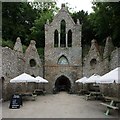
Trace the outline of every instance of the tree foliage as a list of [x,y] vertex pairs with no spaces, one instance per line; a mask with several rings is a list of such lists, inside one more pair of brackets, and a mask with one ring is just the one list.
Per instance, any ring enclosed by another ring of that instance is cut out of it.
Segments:
[[113,3],[108,2],[104,2],[102,3],[95,3],[95,6],[93,7],[94,11],[95,12],[90,15],[91,26],[92,24],[93,28],[94,33],[95,31],[95,36],[99,41],[100,43],[104,43],[105,39],[107,36],[111,36],[113,40],[114,45],[116,46],[120,46],[119,37],[120,39],[120,11],[119,13],[120,9],[120,2],[116,3],[118,2],[111,2]]
[[34,24],[32,28],[31,29],[31,37],[30,35],[31,39],[32,39],[36,40],[37,46],[38,47],[44,47],[45,43],[45,31],[44,27],[47,20],[52,21],[54,14],[58,9],[56,6],[56,3],[52,2],[48,3],[40,3],[42,4],[38,3],[34,3],[33,6],[34,7],[38,9],[39,10],[38,15],[35,21],[34,20]]
[[[48,3],[47,1],[46,3],[40,2],[29,3],[21,2],[18,3],[16,2],[11,3],[7,2],[3,2],[2,5],[2,36],[4,40],[3,43],[5,45],[9,43],[11,47],[13,42],[14,43],[17,37],[20,36],[23,44],[28,46],[28,43],[29,45],[31,39],[37,40],[36,41],[37,48],[41,48],[40,47],[44,48],[45,38],[45,33],[44,26],[48,18],[50,21],[54,18],[53,17],[58,10],[56,3],[52,2]],[[94,12],[89,15],[88,14],[87,12],[82,11],[71,13],[72,17],[76,23],[77,19],[79,19],[82,25],[82,45],[89,44],[93,38],[97,39],[98,43],[103,44],[104,43],[107,36],[111,36],[113,38],[113,42],[115,46],[120,46],[119,37],[120,39],[120,2],[116,3],[115,2],[111,3],[107,2],[108,3],[103,2],[99,3],[94,3]]]
[[31,7],[29,3],[21,2],[17,3],[19,2],[12,2],[14,3],[10,2],[11,3],[7,2],[3,2],[2,5],[2,20],[3,18],[2,25],[2,35],[4,36],[2,36],[4,40],[10,40],[15,41],[18,35],[19,36],[20,36],[23,41],[21,41],[25,44],[29,43],[28,42],[28,38],[31,33],[30,30],[31,26],[32,27],[37,14],[36,15],[36,10]]
[[90,22],[88,13],[82,10],[81,11],[73,13],[72,16],[72,17],[74,20],[76,24],[78,18],[79,20],[82,25],[82,45],[86,44],[90,44],[91,40],[95,37],[94,36],[93,28],[90,23],[91,21]]

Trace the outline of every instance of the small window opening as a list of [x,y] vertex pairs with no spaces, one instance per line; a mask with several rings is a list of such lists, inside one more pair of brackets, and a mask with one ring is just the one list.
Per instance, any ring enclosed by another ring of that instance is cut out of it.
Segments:
[[31,59],[30,62],[30,67],[35,67],[36,65],[36,61],[33,59]]

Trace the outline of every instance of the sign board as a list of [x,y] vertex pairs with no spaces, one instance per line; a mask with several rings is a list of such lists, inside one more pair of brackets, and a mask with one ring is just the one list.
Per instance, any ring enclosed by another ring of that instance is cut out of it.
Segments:
[[22,105],[22,96],[18,94],[14,94],[14,96],[13,94],[10,101],[10,105],[9,108],[14,109],[20,108],[20,105]]

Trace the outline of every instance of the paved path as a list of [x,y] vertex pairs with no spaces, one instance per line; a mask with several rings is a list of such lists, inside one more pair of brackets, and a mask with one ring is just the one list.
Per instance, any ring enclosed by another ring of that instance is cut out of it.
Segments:
[[83,96],[80,96],[72,94],[68,94],[64,92],[61,92],[61,93],[53,95],[37,96],[37,97],[36,101],[25,101],[23,102],[23,106],[19,109],[10,109],[8,108],[9,104],[9,102],[4,102],[3,105],[3,118],[107,118],[118,117],[118,115],[117,113],[113,113],[112,116],[106,116],[104,115],[105,107],[100,105],[100,101],[86,101]]

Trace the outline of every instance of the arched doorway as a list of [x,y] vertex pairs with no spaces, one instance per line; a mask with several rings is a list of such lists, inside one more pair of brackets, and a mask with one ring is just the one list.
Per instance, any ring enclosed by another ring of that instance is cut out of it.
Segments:
[[71,84],[69,79],[63,75],[61,76],[57,79],[55,83],[55,87],[58,92],[63,91],[69,92],[71,87]]

